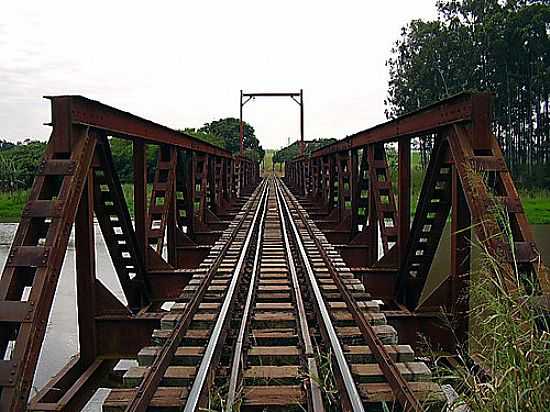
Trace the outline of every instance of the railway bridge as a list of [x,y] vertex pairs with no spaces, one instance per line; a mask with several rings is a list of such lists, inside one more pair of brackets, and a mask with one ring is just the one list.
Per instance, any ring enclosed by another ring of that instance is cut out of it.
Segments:
[[[126,112],[80,96],[51,96],[52,132],[0,279],[0,411],[77,411],[83,409],[102,387],[111,389],[102,404],[103,411],[290,410],[442,410],[446,401],[445,391],[432,377],[431,365],[423,355],[421,341],[452,357],[469,339],[468,294],[474,240],[502,260],[499,268],[509,290],[518,288],[517,277],[530,279],[542,296],[549,291],[546,276],[516,189],[491,128],[490,95],[464,93],[391,121],[357,133],[286,163],[284,179],[261,175],[258,163]],[[75,236],[76,262],[74,273],[77,297],[79,352],[42,388],[30,397],[34,377],[72,228]],[[110,147],[110,137],[124,138],[133,149],[133,217],[119,180]],[[433,146],[416,206],[411,208],[411,139],[432,135]],[[96,220],[126,300],[122,303],[96,275]],[[449,271],[433,274],[433,260],[448,226],[450,239]],[[154,178],[148,189],[147,151],[158,146]],[[511,239],[503,239],[501,222],[490,212],[501,209],[509,223]],[[392,171],[387,147],[397,147],[397,164]],[[124,360],[134,360],[125,370],[116,367]]]

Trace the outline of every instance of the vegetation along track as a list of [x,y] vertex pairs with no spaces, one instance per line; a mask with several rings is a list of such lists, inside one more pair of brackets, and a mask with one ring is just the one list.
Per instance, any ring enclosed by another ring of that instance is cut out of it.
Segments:
[[153,333],[154,346],[143,348],[138,357],[139,366],[131,368],[125,373],[124,382],[128,389],[113,389],[103,405],[104,411],[135,411],[156,410],[165,411],[226,410],[407,410],[441,409],[441,392],[438,385],[430,381],[430,371],[424,363],[416,360],[411,346],[398,344],[397,330],[387,324],[380,302],[373,300],[296,200],[280,180],[271,178],[263,182],[225,232],[172,308],[162,319],[161,328]]

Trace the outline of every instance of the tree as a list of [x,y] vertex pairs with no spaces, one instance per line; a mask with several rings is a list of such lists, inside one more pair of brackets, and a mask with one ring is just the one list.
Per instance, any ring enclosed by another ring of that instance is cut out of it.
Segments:
[[[229,117],[208,123],[207,123],[197,131],[222,138],[225,148],[235,154],[240,153],[240,126],[239,119]],[[243,129],[245,154],[247,153],[254,158],[258,160],[263,159],[265,152],[255,135],[254,128],[246,122],[243,122]]]
[[15,144],[10,142],[6,140],[0,140],[0,151],[3,151],[11,148],[16,145]]
[[524,183],[549,184],[550,144],[550,119],[549,114],[550,82],[550,5],[548,1],[509,0],[505,2],[494,0],[439,0],[436,4],[440,16],[434,21],[413,20],[402,29],[401,36],[392,49],[392,55],[387,63],[390,75],[386,113],[389,118],[414,110],[456,93],[466,90],[488,90],[495,93],[494,129],[516,179],[524,178]]
[[[0,139],[0,190],[7,190],[12,191],[20,188],[25,189],[32,185],[39,164],[46,148],[46,143],[31,140],[26,140],[15,144]],[[182,131],[191,136],[219,147],[227,149],[235,153],[239,153],[239,132],[237,119],[229,118],[205,124],[200,130],[188,128]],[[132,142],[126,139],[111,137],[109,140],[115,169],[121,183],[133,183],[133,149]],[[249,125],[245,123],[245,156],[258,161],[262,160],[265,153],[254,134],[254,129]],[[152,182],[155,174],[159,145],[146,144],[148,181]]]
[[211,144],[218,147],[223,148],[225,147],[224,139],[216,135],[192,128],[184,128],[183,132],[201,140]]
[[13,190],[21,188],[27,188],[31,186],[46,147],[45,143],[34,141],[28,139],[15,145],[11,144],[7,149],[1,151],[0,172],[0,183],[4,190]]
[[[291,160],[295,158],[299,155],[299,142],[295,141],[290,145],[275,152],[273,156],[273,163],[283,163],[287,161]],[[337,139],[331,138],[319,138],[321,139],[316,139],[305,142],[305,146],[304,153],[307,155],[311,154],[314,151],[327,145],[337,141]]]
[[291,160],[298,156],[299,152],[299,146],[297,141],[275,152],[273,156],[273,163],[283,163],[287,161]]

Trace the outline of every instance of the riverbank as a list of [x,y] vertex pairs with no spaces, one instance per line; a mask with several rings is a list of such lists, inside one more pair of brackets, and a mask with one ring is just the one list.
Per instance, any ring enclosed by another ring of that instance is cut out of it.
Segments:
[[[550,190],[538,189],[540,190],[520,190],[520,196],[530,224],[550,224]],[[30,190],[22,190],[11,193],[0,193],[0,223],[15,223],[19,222],[21,214],[29,195]],[[123,189],[128,205],[131,214],[133,215],[133,186],[129,184],[124,184]],[[150,192],[150,186],[148,191]]]
[[[18,223],[20,219],[23,209],[28,199],[30,193],[30,189],[25,190],[20,190],[10,193],[4,192],[0,192],[0,223]],[[122,186],[123,192],[127,202],[130,214],[133,216],[133,184],[123,184]],[[150,197],[152,185],[148,183],[148,196]]]
[[[28,199],[30,193],[30,189],[25,190],[19,190],[11,193],[5,192],[0,192],[0,223],[19,223],[23,209]],[[123,184],[123,190],[129,209],[131,215],[133,215],[133,185],[129,184]],[[148,191],[150,196],[151,188],[149,184]]]

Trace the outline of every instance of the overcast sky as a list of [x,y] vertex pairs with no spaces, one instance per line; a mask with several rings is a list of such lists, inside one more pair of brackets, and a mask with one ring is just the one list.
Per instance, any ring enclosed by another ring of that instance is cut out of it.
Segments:
[[[306,139],[322,137],[341,137],[383,121],[388,76],[385,64],[393,43],[399,36],[401,27],[413,18],[435,18],[435,0],[343,1],[175,1],[42,1],[0,0],[0,137],[14,141],[30,137],[46,140],[51,128],[41,125],[50,120],[50,107],[43,95],[80,94],[174,128],[199,127],[206,122],[228,116],[239,117],[239,91],[296,91],[304,89]],[[287,138],[299,136],[299,107],[289,98],[263,98],[246,104],[243,118],[252,124],[264,148],[277,148],[287,144]]]

